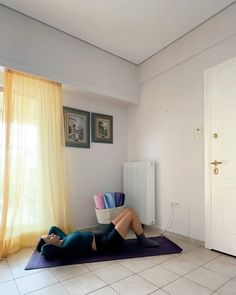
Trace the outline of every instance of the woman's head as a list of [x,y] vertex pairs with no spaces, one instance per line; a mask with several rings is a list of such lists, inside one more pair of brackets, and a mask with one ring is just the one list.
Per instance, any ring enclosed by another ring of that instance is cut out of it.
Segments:
[[41,238],[40,239],[38,243],[36,248],[38,252],[41,252],[41,249],[44,244],[46,244],[44,240]]
[[52,244],[58,246],[61,244],[60,237],[54,234],[49,234],[51,235],[43,235],[39,241],[37,247],[37,251],[40,252],[41,252],[41,249],[44,244]]
[[48,244],[59,245],[60,243],[60,238],[59,236],[52,233],[52,234],[47,235],[43,235],[42,238],[46,244]]

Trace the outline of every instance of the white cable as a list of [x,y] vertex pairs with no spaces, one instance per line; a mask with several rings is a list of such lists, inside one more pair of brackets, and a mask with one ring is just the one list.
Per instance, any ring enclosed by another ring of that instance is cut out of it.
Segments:
[[172,205],[172,209],[168,219],[167,225],[165,229],[159,234],[162,236],[163,236],[165,232],[169,230],[172,226],[174,218],[174,211],[175,207],[173,206]]

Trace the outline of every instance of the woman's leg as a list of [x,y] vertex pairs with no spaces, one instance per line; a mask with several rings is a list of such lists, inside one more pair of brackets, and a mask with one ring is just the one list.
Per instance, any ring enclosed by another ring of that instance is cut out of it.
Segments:
[[127,208],[125,209],[118,214],[112,221],[112,222],[115,226],[123,217],[128,211],[129,213],[130,208]]
[[135,212],[131,209],[127,208],[125,214],[122,215],[120,219],[114,219],[112,222],[115,226],[116,229],[123,238],[125,238],[130,228],[131,229],[132,229],[136,235],[141,235],[143,232],[143,230],[139,219]]
[[136,235],[139,242],[141,246],[146,247],[156,247],[159,245],[155,241],[147,239],[144,234],[142,226],[138,217],[136,213],[131,209],[127,209],[125,213],[126,214],[123,214],[121,218],[116,220],[115,219],[111,222],[115,224],[115,228],[122,237],[125,238],[130,228],[131,228]]

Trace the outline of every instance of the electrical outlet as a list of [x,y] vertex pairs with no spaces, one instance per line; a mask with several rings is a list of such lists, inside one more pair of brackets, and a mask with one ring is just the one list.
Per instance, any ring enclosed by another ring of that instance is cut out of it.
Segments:
[[176,201],[172,201],[171,206],[174,207],[180,207],[180,203]]
[[197,141],[201,140],[202,136],[202,130],[200,128],[196,128],[195,131],[195,138]]

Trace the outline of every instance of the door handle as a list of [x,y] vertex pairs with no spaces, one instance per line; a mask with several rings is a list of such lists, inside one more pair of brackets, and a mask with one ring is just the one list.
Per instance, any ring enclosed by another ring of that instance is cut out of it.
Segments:
[[219,164],[222,164],[222,162],[216,160],[210,163],[214,165],[215,165],[215,166]]

